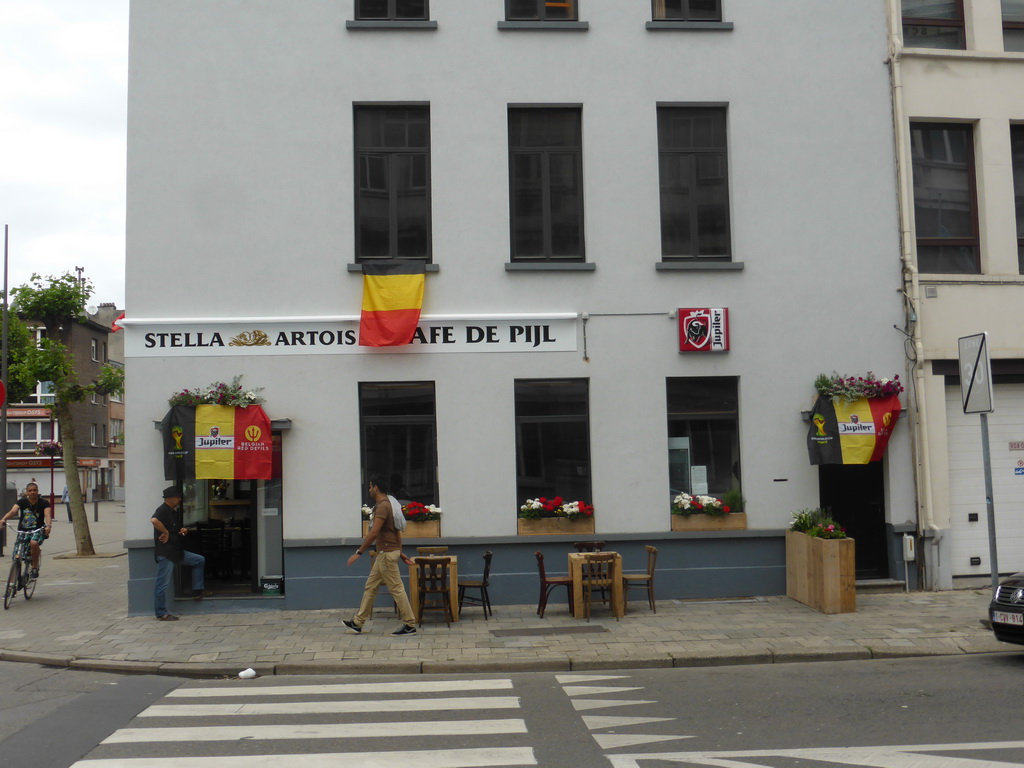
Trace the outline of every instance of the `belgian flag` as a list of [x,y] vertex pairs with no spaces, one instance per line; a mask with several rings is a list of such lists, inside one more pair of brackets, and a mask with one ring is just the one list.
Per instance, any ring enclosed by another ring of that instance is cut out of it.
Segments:
[[815,402],[808,434],[808,450],[811,464],[864,464],[880,460],[901,412],[901,405],[896,395],[888,397],[872,398],[862,398],[852,401],[834,400],[820,395]]
[[364,286],[359,335],[359,345],[375,347],[407,345],[411,342],[419,320],[423,298],[425,278],[425,265],[423,261],[388,260],[380,263],[366,263],[362,265]]
[[162,421],[165,479],[177,482],[193,479],[270,479],[273,475],[273,454],[270,419],[259,405],[240,407],[216,405],[200,405],[195,407],[175,406],[170,409]]

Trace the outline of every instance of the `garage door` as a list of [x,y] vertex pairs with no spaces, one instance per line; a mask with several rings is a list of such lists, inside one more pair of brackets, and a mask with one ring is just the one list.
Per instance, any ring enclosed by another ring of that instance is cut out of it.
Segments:
[[[990,575],[987,517],[979,414],[963,415],[959,387],[946,387],[948,436],[953,576]],[[988,414],[999,571],[1006,573],[1024,569],[1024,450],[1011,450],[1011,443],[1024,443],[1024,384],[997,384],[994,388],[994,413]],[[971,557],[981,557],[981,565],[970,566]],[[970,514],[977,514],[977,522],[970,522]]]

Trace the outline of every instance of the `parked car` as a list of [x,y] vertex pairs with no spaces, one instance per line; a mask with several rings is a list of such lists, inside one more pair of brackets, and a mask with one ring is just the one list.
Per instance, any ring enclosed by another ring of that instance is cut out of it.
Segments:
[[1004,579],[998,586],[995,597],[991,602],[989,608],[989,615],[992,629],[997,640],[1005,642],[1024,645],[1024,571]]

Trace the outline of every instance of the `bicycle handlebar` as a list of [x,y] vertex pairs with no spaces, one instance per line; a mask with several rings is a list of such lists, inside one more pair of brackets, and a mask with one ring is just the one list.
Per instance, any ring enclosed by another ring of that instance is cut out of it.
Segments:
[[29,534],[37,532],[45,529],[45,525],[39,527],[35,529],[22,531],[17,529],[14,523],[8,521],[5,525],[18,533],[24,533]]

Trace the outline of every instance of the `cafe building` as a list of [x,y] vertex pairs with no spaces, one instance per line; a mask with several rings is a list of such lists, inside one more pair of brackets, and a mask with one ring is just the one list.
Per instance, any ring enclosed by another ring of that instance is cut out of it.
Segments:
[[[399,500],[439,507],[441,517],[407,532],[408,546],[443,544],[459,557],[460,574],[480,574],[484,552],[493,551],[490,594],[493,604],[532,604],[538,592],[537,550],[551,573],[563,573],[574,542],[598,539],[622,555],[625,569],[643,569],[646,544],[658,547],[658,599],[785,594],[785,530],[797,510],[828,504],[857,539],[861,578],[903,579],[895,542],[915,515],[908,430],[897,422],[886,453],[866,466],[811,465],[807,439],[818,373],[899,375],[905,368],[898,232],[884,9],[814,0],[792,0],[784,16],[760,0],[705,2],[369,2],[132,2],[128,115],[126,376],[126,428],[131,467],[126,492],[130,613],[151,613],[154,568],[150,518],[168,481],[183,484],[185,523],[207,549],[209,601],[181,601],[171,612],[356,607],[370,560],[344,566],[360,542],[368,474],[383,473]],[[169,415],[174,396],[237,380],[265,412],[272,460],[269,471],[175,476],[165,467],[168,451],[230,438],[236,452],[250,434],[230,421],[193,422],[191,434]],[[420,314],[409,344],[373,347],[359,342],[372,281],[363,266],[410,263],[423,267]],[[671,513],[680,492],[732,500],[731,514],[702,521]],[[541,498],[580,502],[578,519],[547,516]]]

